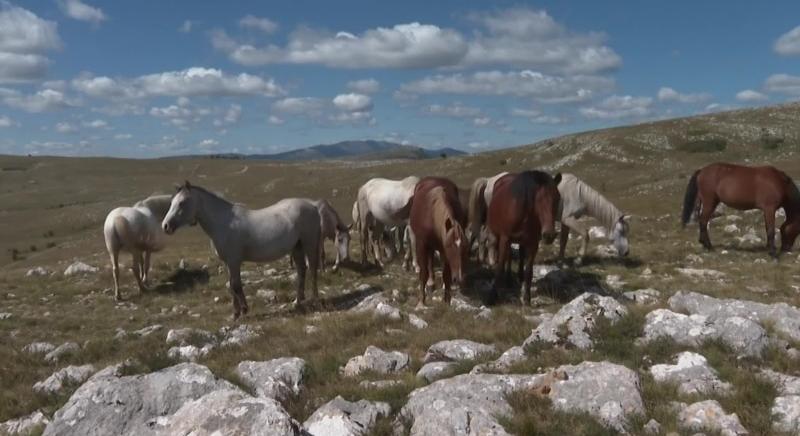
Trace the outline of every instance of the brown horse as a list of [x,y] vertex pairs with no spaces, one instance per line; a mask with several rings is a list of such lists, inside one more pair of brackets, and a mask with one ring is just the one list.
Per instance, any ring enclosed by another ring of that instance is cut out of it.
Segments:
[[557,187],[561,179],[560,173],[553,177],[541,171],[526,171],[524,172],[504,175],[495,182],[492,199],[488,209],[487,226],[489,230],[497,239],[498,258],[495,267],[495,278],[490,299],[492,303],[498,298],[497,287],[506,265],[510,258],[510,244],[516,241],[520,246],[520,256],[525,259],[524,281],[525,303],[530,305],[533,262],[537,252],[540,240],[544,237],[546,243],[552,243],[556,236],[555,223],[558,218],[560,195]]
[[771,166],[751,167],[725,163],[713,163],[695,172],[690,179],[685,193],[682,217],[682,222],[684,226],[688,223],[694,210],[702,206],[698,219],[700,231],[699,241],[706,249],[711,250],[712,246],[708,233],[707,225],[720,201],[730,207],[740,210],[761,209],[764,214],[767,237],[767,245],[770,255],[777,256],[774,242],[775,230],[775,213],[780,208],[784,209],[786,218],[780,229],[781,235],[781,252],[790,251],[800,230],[800,192],[792,179],[783,172]]
[[463,282],[463,265],[466,261],[468,245],[464,232],[466,217],[459,199],[459,191],[456,185],[448,179],[437,177],[427,177],[420,180],[415,187],[410,213],[410,225],[416,241],[416,252],[419,269],[420,290],[419,301],[424,305],[426,301],[425,289],[432,272],[434,251],[438,251],[442,261],[443,273],[444,301],[449,304],[451,299],[450,290],[453,279],[458,286]]

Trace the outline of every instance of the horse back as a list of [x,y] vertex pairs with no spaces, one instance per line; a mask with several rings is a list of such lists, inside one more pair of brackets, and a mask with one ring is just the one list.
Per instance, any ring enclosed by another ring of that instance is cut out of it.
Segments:
[[[436,208],[445,207],[449,209],[448,213],[452,215],[460,226],[466,226],[466,216],[460,202],[458,187],[448,179],[440,177],[427,177],[420,180],[415,188],[410,211],[410,225],[417,240],[428,240],[432,238],[440,239],[439,231],[435,227],[436,218],[433,214],[445,212]],[[436,197],[431,195],[437,189],[442,191],[443,205],[435,205]]]

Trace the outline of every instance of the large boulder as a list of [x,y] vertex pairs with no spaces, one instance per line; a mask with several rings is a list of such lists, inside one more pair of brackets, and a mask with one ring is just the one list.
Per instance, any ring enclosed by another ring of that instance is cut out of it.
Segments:
[[694,292],[679,291],[669,299],[669,306],[674,310],[702,315],[713,321],[733,317],[746,318],[762,324],[769,323],[775,331],[795,341],[800,341],[800,309],[785,303],[767,304],[744,300],[730,299],[720,299]]
[[429,362],[422,366],[415,376],[419,379],[431,383],[437,380],[448,377],[457,365],[455,362]]
[[291,417],[276,400],[265,398],[255,398],[236,388],[213,391],[195,400],[188,401],[172,415],[155,419],[149,423],[157,435],[170,435],[215,436],[219,435],[234,436],[294,436],[303,434],[300,424]]
[[199,398],[211,392],[224,389],[236,389],[229,382],[216,378],[208,368],[196,364],[184,363],[149,374],[119,377],[112,375],[101,377],[93,377],[76,390],[64,406],[55,413],[51,422],[44,431],[45,436],[66,434],[95,435],[151,435],[155,432],[148,423],[160,417],[165,417],[178,411],[185,403]]
[[305,360],[295,357],[285,357],[262,362],[252,361],[243,361],[237,366],[236,373],[241,381],[247,386],[254,390],[257,396],[274,399],[282,402],[300,393],[308,370]]
[[49,418],[40,411],[37,411],[26,416],[6,421],[0,424],[0,434],[17,435],[26,435],[37,434],[50,422]]
[[689,405],[681,404],[681,409],[678,415],[678,422],[681,427],[693,431],[699,431],[708,430],[717,432],[724,436],[736,436],[748,434],[748,431],[743,427],[736,414],[727,414],[721,406],[716,400],[706,400]]
[[205,330],[193,328],[181,328],[177,329],[172,329],[167,332],[166,343],[170,345],[177,345],[182,346],[189,345],[193,345],[201,347],[210,344],[216,344],[217,340],[215,336],[212,333]]
[[388,416],[391,412],[391,406],[387,403],[362,400],[355,402],[346,401],[340,396],[338,396],[318,409],[305,421],[304,426],[309,434],[315,436],[364,436],[370,434],[379,418]]
[[32,389],[38,393],[49,395],[60,393],[63,389],[69,386],[74,386],[84,382],[95,372],[95,368],[91,365],[85,365],[81,366],[70,366],[60,369],[49,376],[46,380],[35,383]]
[[224,327],[220,329],[220,334],[223,338],[221,345],[223,346],[242,345],[257,338],[263,333],[261,328],[257,326],[253,326],[245,324],[241,324],[234,328]]
[[66,357],[75,355],[80,352],[80,347],[77,343],[73,342],[66,342],[61,345],[50,351],[45,355],[44,360],[49,363],[54,363],[58,362],[62,360]]
[[97,273],[99,270],[99,268],[89,265],[80,261],[75,261],[65,269],[64,274],[65,276],[69,276],[81,274]]
[[551,318],[543,320],[526,340],[522,346],[526,347],[537,342],[543,342],[553,344],[560,344],[566,342],[580,349],[589,349],[592,345],[590,333],[598,319],[602,317],[613,323],[628,313],[628,309],[613,298],[592,293],[586,292],[566,304]]
[[346,376],[356,376],[364,372],[370,371],[379,374],[388,374],[401,372],[407,370],[410,364],[410,357],[405,353],[397,351],[393,351],[387,352],[375,346],[368,346],[363,355],[352,357],[341,371]]
[[673,383],[677,385],[679,393],[686,395],[699,394],[724,394],[729,392],[734,388],[731,384],[720,380],[715,370],[709,366],[705,357],[699,354],[691,352],[683,352],[678,355],[674,365],[664,364],[653,365],[649,370],[655,381]]
[[437,342],[429,347],[423,360],[425,363],[436,361],[453,361],[474,360],[483,355],[496,353],[498,349],[493,345],[482,344],[474,341],[462,339],[457,339],[453,340],[448,340]]
[[771,411],[773,418],[773,428],[778,431],[793,434],[800,434],[800,377],[791,376],[770,370],[764,370],[758,374],[759,376],[771,382],[776,386],[779,396],[775,398]]

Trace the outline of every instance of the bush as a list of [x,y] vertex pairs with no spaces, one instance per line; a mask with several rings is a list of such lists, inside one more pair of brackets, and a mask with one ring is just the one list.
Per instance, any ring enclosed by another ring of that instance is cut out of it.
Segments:
[[727,148],[727,140],[722,138],[709,138],[707,139],[692,139],[680,144],[676,148],[677,150],[692,153],[707,153],[723,151]]
[[777,137],[770,135],[766,135],[761,137],[761,145],[764,150],[774,150],[779,148],[784,142],[784,138]]

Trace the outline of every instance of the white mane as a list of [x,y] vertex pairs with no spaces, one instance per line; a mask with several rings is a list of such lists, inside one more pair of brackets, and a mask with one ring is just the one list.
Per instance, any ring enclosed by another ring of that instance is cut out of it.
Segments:
[[599,220],[608,230],[612,230],[615,223],[619,220],[623,213],[600,193],[573,175],[564,173],[558,187],[562,200],[563,207],[562,212],[562,218],[571,217],[579,218],[583,215],[589,215]]

